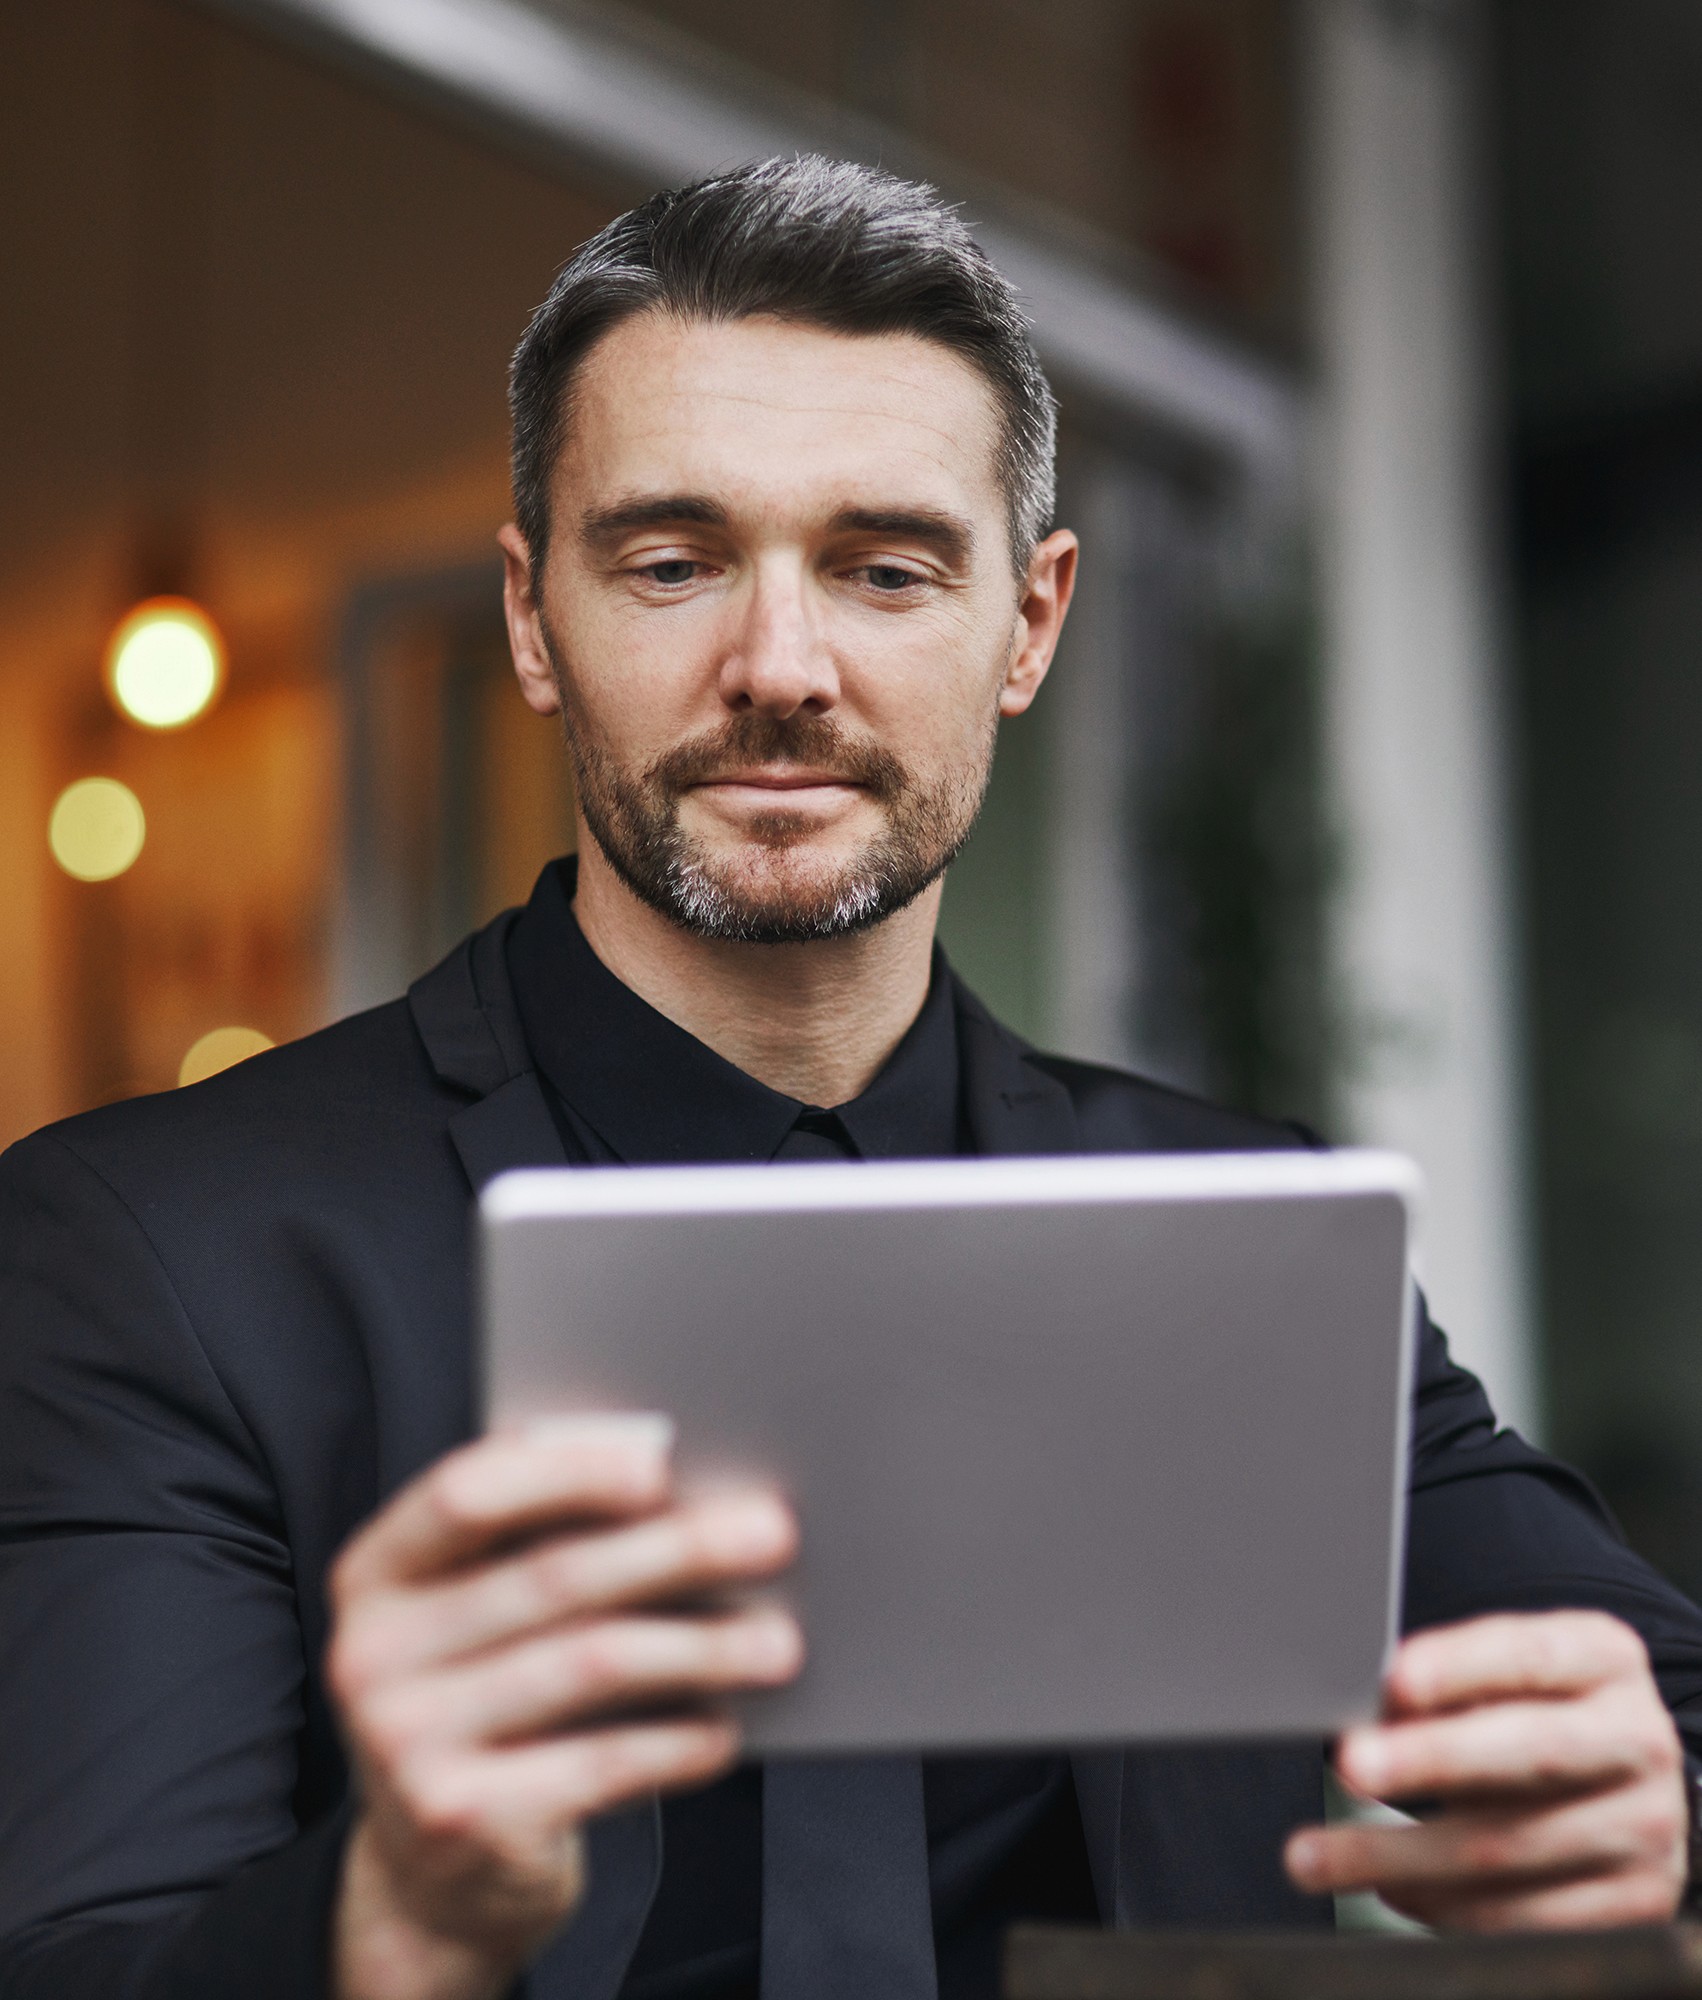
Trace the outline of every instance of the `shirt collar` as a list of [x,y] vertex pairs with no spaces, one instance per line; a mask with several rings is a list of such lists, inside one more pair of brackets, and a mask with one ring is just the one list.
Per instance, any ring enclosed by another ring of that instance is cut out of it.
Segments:
[[[591,950],[572,912],[574,865],[571,860],[548,866],[510,935],[507,959],[532,1060],[550,1086],[620,1161],[630,1165],[769,1161],[805,1107],[737,1068],[655,1009],[617,978]],[[836,1109],[863,1157],[944,1157],[959,1151],[959,1064],[950,972],[936,949],[929,990],[920,1013],[877,1077],[858,1098]]]

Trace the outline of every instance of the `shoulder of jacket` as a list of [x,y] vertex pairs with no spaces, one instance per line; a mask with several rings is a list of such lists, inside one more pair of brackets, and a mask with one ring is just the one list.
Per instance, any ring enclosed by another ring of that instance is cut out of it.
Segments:
[[403,1000],[396,1000],[346,1018],[295,1041],[266,1050],[194,1085],[115,1101],[50,1124],[16,1143],[6,1155],[14,1173],[55,1150],[61,1150],[116,1184],[137,1167],[246,1168],[280,1145],[328,1154],[392,1127],[433,1106],[440,1090]]
[[1086,1140],[1115,1144],[1124,1132],[1152,1148],[1210,1151],[1289,1150],[1320,1146],[1325,1142],[1298,1121],[1280,1120],[1236,1110],[1138,1073],[1031,1050],[1025,1059],[1069,1091]]
[[1123,1068],[1053,1054],[1039,1049],[1000,1021],[973,991],[957,979],[959,1010],[1004,1044],[1010,1058],[1042,1074],[1065,1090],[1072,1102],[1083,1147],[1089,1151],[1246,1151],[1321,1148],[1326,1142],[1302,1123],[1236,1111],[1177,1087]]

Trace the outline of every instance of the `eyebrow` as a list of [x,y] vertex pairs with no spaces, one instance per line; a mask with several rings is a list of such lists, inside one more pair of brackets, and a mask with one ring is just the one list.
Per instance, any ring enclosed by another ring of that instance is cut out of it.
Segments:
[[939,509],[880,509],[852,508],[837,514],[831,525],[834,531],[896,536],[928,545],[954,568],[968,568],[976,543],[972,525],[964,518]]
[[680,522],[708,526],[726,526],[729,515],[720,504],[702,495],[678,494],[630,500],[587,512],[580,521],[580,538],[596,547],[606,545],[635,530]]
[[[899,536],[932,547],[952,568],[968,568],[976,544],[971,522],[948,511],[925,508],[856,508],[842,509],[829,523],[832,532]],[[680,523],[726,528],[730,518],[725,506],[703,495],[677,494],[632,499],[585,512],[580,521],[580,537],[593,547],[604,547],[637,530]]]

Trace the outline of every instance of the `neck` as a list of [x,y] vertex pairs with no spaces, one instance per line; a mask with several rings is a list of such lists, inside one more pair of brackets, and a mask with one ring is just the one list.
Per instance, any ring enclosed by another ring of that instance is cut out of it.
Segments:
[[575,914],[588,944],[609,970],[647,1003],[751,1076],[780,1093],[827,1108],[846,1102],[866,1089],[916,1018],[926,997],[941,888],[937,882],[902,911],[857,935],[796,945],[762,945],[698,937],[680,928],[634,896],[582,829]]

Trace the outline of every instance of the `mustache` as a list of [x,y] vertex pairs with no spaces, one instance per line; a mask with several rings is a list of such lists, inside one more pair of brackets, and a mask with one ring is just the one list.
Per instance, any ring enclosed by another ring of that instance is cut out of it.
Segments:
[[862,786],[880,800],[897,799],[908,787],[908,773],[898,757],[874,743],[849,736],[831,717],[800,715],[782,719],[750,712],[733,717],[728,723],[676,746],[649,764],[646,780],[671,795],[713,779],[730,769],[795,764]]

